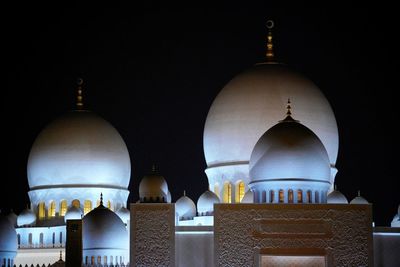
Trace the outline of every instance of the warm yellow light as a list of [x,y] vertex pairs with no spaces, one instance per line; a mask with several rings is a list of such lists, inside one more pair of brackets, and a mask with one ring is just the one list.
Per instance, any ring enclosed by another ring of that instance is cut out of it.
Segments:
[[39,213],[38,211],[38,213],[39,219],[41,219],[45,218],[45,204],[44,202],[40,202],[38,206]]
[[85,200],[84,205],[84,215],[85,215],[92,210],[92,202],[89,200]]
[[242,200],[245,194],[245,186],[244,182],[240,181],[237,185],[236,188],[235,201],[236,203],[240,203]]
[[52,201],[50,204],[49,210],[48,213],[48,217],[55,217],[56,211],[56,205],[55,201]]
[[60,203],[60,216],[65,216],[65,214],[67,210],[67,202],[66,200],[62,200]]
[[77,207],[75,208],[80,208],[80,201],[76,199],[75,198],[72,202],[72,206]]
[[232,201],[231,190],[232,192],[231,184],[229,182],[225,182],[224,184],[223,191],[223,203],[231,203]]
[[110,207],[112,207],[110,199],[107,203],[107,208],[111,210],[113,209]]
[[303,203],[303,201],[302,190],[298,190],[297,192],[298,198],[298,203]]
[[283,190],[279,190],[279,203],[284,203],[284,191]]

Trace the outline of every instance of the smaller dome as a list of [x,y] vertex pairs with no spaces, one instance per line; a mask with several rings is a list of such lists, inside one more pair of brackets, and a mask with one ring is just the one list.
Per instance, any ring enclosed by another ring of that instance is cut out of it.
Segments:
[[188,197],[185,194],[177,200],[175,204],[175,211],[177,214],[180,220],[191,219],[196,216],[196,206],[194,202]]
[[128,254],[128,233],[124,223],[117,214],[100,204],[99,206],[88,213],[86,215],[83,219],[83,250],[96,252],[94,251],[101,249],[122,250]]
[[123,207],[120,208],[115,212],[124,223],[125,224],[127,225],[129,220],[130,220],[130,212],[127,208]]
[[216,194],[209,190],[207,190],[200,196],[197,202],[197,209],[199,216],[213,215],[214,203],[220,203],[220,200]]
[[0,256],[4,253],[13,253],[15,257],[17,251],[17,234],[15,229],[11,223],[6,216],[5,216],[0,213]]
[[360,190],[358,193],[358,196],[357,196],[349,202],[351,203],[349,204],[369,204],[369,202],[364,198],[360,195]]
[[7,217],[11,224],[15,227],[17,227],[17,220],[18,216],[15,214],[13,210],[11,210],[9,214],[8,213]]
[[66,214],[65,212],[64,220],[66,224],[67,220],[82,219],[83,215],[83,211],[79,208],[75,206],[72,206],[68,208]]
[[254,203],[254,195],[252,191],[250,190],[248,190],[243,197],[241,201],[241,203]]
[[17,218],[17,223],[18,227],[27,226],[31,226],[35,224],[36,222],[36,216],[34,212],[31,209],[27,208],[20,213]]
[[330,204],[348,204],[348,201],[346,197],[339,191],[335,189],[330,193],[328,194],[327,199],[327,203]]
[[151,174],[143,177],[140,183],[139,188],[139,195],[141,202],[168,202],[168,185],[164,177],[158,174],[154,167]]

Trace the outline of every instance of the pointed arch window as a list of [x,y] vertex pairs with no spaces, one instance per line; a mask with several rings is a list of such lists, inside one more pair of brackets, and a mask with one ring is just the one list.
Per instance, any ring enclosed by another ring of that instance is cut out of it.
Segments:
[[223,191],[223,203],[231,203],[232,199],[232,187],[230,183],[229,182],[225,182],[224,184]]

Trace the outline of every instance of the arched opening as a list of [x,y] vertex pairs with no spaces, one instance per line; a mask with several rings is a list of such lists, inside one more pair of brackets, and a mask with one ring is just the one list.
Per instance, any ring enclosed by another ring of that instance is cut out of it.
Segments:
[[88,256],[86,256],[85,259],[85,263],[87,266],[88,262]]
[[231,203],[232,199],[232,194],[231,196],[232,191],[232,187],[230,183],[229,182],[225,182],[224,184],[223,191],[223,203]]
[[270,190],[269,194],[270,192],[270,203],[274,203],[274,200],[275,194],[273,190]]
[[107,263],[107,256],[104,256],[104,260],[103,264],[106,265]]
[[62,200],[60,203],[60,213],[59,211],[60,216],[65,216],[65,214],[67,210],[67,202],[66,200]]
[[239,181],[236,185],[235,200],[236,203],[240,203],[242,200],[245,194],[245,185],[243,181]]
[[290,189],[288,191],[288,203],[294,203],[294,200],[293,191],[294,190]]
[[101,264],[101,256],[98,256],[97,259],[97,264]]
[[261,196],[261,203],[266,203],[267,199],[267,194],[265,190],[263,190]]
[[39,237],[39,241],[40,247],[43,247],[44,243],[44,234],[42,233],[40,233]]
[[80,201],[78,199],[74,199],[72,202],[72,206],[77,207],[75,208],[80,208]]
[[20,234],[17,234],[17,238],[18,248],[20,248],[21,241],[21,237]]
[[28,238],[28,242],[29,246],[32,246],[33,244],[32,233],[29,233]]
[[55,238],[56,240],[55,236],[55,232],[53,232],[52,237],[52,246],[55,247]]
[[284,190],[280,189],[279,192],[279,203],[284,203]]
[[315,191],[315,203],[320,203],[319,196],[319,192],[317,191]]
[[38,205],[38,215],[39,219],[44,219],[45,217],[45,204],[44,202],[40,202]]
[[110,265],[113,265],[113,256],[110,256]]
[[84,215],[85,215],[92,210],[92,202],[89,200],[85,200],[84,203]]
[[91,265],[94,265],[95,263],[95,257],[93,256],[91,256]]
[[298,190],[297,193],[298,203],[303,203],[303,194],[302,190]]
[[307,192],[307,203],[312,203],[311,191],[309,189]]
[[51,201],[50,204],[48,212],[48,217],[55,217],[56,213],[56,203],[55,201]]
[[63,241],[63,239],[62,232],[60,232],[59,237],[59,241],[61,245]]
[[220,199],[220,190],[219,185],[220,184],[216,183],[214,185],[214,192]]

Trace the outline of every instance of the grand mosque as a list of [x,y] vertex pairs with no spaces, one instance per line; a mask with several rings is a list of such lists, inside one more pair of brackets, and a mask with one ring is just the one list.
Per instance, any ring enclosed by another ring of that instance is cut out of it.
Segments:
[[155,166],[140,182],[138,203],[128,203],[131,161],[125,141],[111,124],[84,106],[82,81],[78,81],[76,108],[48,124],[38,135],[31,148],[27,164],[30,204],[19,214],[0,214],[0,266],[159,266],[400,266],[400,206],[389,227],[374,227],[372,219],[372,204],[360,195],[350,201],[335,188],[336,163],[339,147],[338,129],[335,116],[328,100],[317,86],[303,75],[275,59],[272,32],[273,22],[269,21],[265,60],[244,71],[229,81],[216,97],[209,110],[204,127],[203,144],[209,188],[195,201],[185,194],[173,203],[167,182]]

